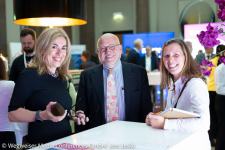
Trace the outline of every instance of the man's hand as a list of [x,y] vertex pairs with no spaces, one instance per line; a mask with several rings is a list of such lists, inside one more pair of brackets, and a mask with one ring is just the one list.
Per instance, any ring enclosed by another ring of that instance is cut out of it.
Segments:
[[77,123],[77,125],[82,125],[80,124],[85,125],[87,121],[88,122],[89,122],[89,118],[85,116],[84,112],[80,110],[78,111],[76,111],[76,115],[75,116],[77,117],[74,117],[71,119]]

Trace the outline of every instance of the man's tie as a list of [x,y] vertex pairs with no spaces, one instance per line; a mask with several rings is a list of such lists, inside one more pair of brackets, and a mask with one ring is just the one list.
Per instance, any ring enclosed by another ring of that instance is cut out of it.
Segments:
[[211,55],[207,55],[207,60],[209,60],[210,56]]
[[116,93],[116,89],[115,80],[113,74],[114,69],[109,69],[109,74],[107,78],[107,123],[117,120],[118,116],[118,106]]

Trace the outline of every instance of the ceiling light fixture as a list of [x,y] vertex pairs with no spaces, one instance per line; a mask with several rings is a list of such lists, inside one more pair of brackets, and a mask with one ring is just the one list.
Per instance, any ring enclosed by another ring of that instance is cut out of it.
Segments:
[[14,0],[14,23],[21,25],[32,26],[65,26],[82,25],[87,23],[86,14],[86,0]]

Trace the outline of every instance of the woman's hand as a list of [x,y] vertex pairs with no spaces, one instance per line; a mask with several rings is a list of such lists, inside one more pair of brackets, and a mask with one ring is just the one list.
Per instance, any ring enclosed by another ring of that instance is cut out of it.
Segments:
[[40,113],[40,117],[44,120],[50,120],[54,122],[58,122],[63,120],[65,117],[67,113],[67,110],[65,110],[65,113],[61,116],[54,116],[51,112],[51,106],[55,104],[57,102],[51,102],[46,106],[46,110],[44,111],[42,112],[44,113]]
[[162,116],[160,116],[153,114],[155,115],[151,114],[153,115],[150,114],[148,120],[148,121],[153,128],[163,129],[164,128],[165,120]]
[[85,116],[84,112],[80,110],[78,111],[76,111],[76,115],[75,116],[77,117],[72,117],[72,118],[78,125],[82,125],[80,124],[85,125],[87,121],[88,122],[89,122],[89,118]]
[[145,121],[148,126],[151,126],[150,119],[151,116],[156,114],[152,112],[151,112],[146,116],[146,120]]

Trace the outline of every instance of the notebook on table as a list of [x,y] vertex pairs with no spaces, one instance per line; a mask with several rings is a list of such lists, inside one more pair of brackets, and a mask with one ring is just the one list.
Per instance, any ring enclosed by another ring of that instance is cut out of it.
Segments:
[[159,114],[157,114],[165,118],[166,119],[171,119],[186,118],[200,118],[200,115],[198,114],[186,111],[175,108],[169,108],[165,110]]

